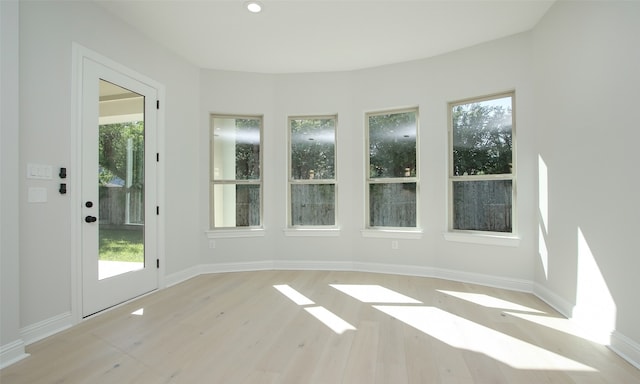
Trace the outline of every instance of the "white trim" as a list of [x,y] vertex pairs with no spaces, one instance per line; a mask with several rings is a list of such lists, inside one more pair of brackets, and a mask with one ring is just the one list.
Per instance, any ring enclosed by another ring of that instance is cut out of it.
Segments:
[[167,205],[165,204],[166,186],[165,178],[166,174],[166,159],[167,159],[165,143],[165,136],[166,112],[167,108],[166,103],[166,89],[164,85],[159,83],[154,82],[154,86],[157,92],[156,96],[160,104],[159,110],[157,110],[156,121],[156,150],[159,155],[159,161],[155,162],[156,168],[156,204],[160,209],[160,214],[156,216],[156,257],[159,261],[158,278],[158,289],[163,288],[165,283],[166,263],[166,219]]
[[638,343],[619,332],[614,330],[611,335],[611,342],[609,348],[624,359],[637,368],[640,369],[640,343]]
[[527,280],[510,278],[501,276],[489,275],[445,269],[435,268],[435,275],[433,277],[456,281],[475,284],[509,290],[529,293],[533,293],[533,283]]
[[203,264],[166,276],[167,286],[171,286],[202,274],[233,272],[280,270],[316,270],[361,272],[391,274],[432,278],[438,278],[498,288],[535,294],[532,281],[496,276],[414,265],[402,265],[377,263],[342,261],[310,261],[288,260],[271,260],[265,261],[212,264]]
[[275,270],[303,270],[310,271],[308,270],[333,271],[353,271],[355,270],[352,262],[332,261],[327,262],[325,261],[310,261],[288,260],[278,260],[273,262]]
[[[207,232],[221,231],[226,232],[230,228],[242,231],[256,229],[263,230],[264,220],[264,172],[263,168],[264,162],[264,127],[265,123],[263,114],[254,115],[250,114],[222,114],[210,112],[208,122],[208,161],[207,165],[208,169],[208,184],[209,182],[208,194],[209,208],[208,206],[209,228]],[[260,124],[259,131],[259,164],[260,170],[258,179],[215,179],[214,171],[215,155],[214,147],[215,145],[214,124],[214,119],[246,119],[259,120]],[[234,227],[216,227],[215,222],[216,213],[215,215],[216,204],[214,194],[214,189],[216,185],[232,185],[259,186],[259,219],[260,227],[256,228],[237,227],[234,221]],[[236,236],[232,235],[231,237],[254,237],[252,236]],[[207,237],[212,238],[220,238],[228,236],[216,237]]]
[[[82,139],[81,135],[82,117],[81,107],[83,70],[82,62],[86,52],[85,48],[73,41],[72,46],[72,73],[70,141],[70,163],[68,171],[70,180],[80,180]],[[81,222],[77,220],[71,220],[70,227],[71,295],[71,311],[73,323],[79,323],[82,319],[82,289],[81,230]],[[70,206],[70,218],[81,218],[81,186],[79,182],[68,183]]]
[[283,231],[286,237],[336,237],[340,236],[340,228],[286,228]]
[[449,241],[474,244],[503,246],[516,247],[520,246],[520,237],[509,235],[494,235],[481,233],[461,232],[442,232],[445,240]]
[[257,228],[255,229],[237,229],[221,230],[223,229],[209,230],[205,231],[208,239],[231,238],[238,238],[261,237],[265,237],[265,230],[262,228]]
[[409,230],[395,229],[363,229],[361,231],[362,237],[369,238],[380,238],[403,239],[421,239],[423,235],[422,229]]
[[[339,222],[337,214],[339,212],[338,205],[338,140],[338,113],[327,115],[289,115],[287,118],[287,171],[286,169],[288,179],[287,183],[286,218],[288,227],[285,231],[285,236],[338,236],[336,235],[330,235],[314,234],[310,235],[287,233],[287,230],[295,231],[303,228],[295,227],[292,223],[292,198],[291,193],[293,185],[334,185],[334,227]],[[294,179],[292,173],[293,164],[292,163],[292,134],[291,123],[295,120],[333,120],[334,124],[333,129],[333,147],[334,151],[333,162],[334,177],[331,179]],[[311,229],[315,229],[310,225]]]
[[354,262],[353,265],[352,271],[387,274],[394,274],[407,276],[430,277],[435,277],[433,268],[421,266],[399,265],[378,263],[358,262]]
[[25,346],[24,341],[20,339],[10,343],[0,346],[0,369],[4,368],[17,362],[31,355],[25,352]]
[[[340,262],[277,260],[275,261],[265,261],[198,265],[170,275],[165,277],[166,288],[172,286],[203,274],[280,270],[317,270],[361,272],[391,274],[432,278],[438,278],[522,292],[530,293],[542,300],[569,319],[573,311],[573,305],[540,284],[525,280],[421,266],[358,262]],[[28,356],[19,352],[27,345],[64,330],[74,325],[71,313],[65,313],[21,329],[22,340],[0,347],[0,361],[6,366]],[[611,337],[610,349],[640,370],[640,344],[617,331],[613,330]],[[15,356],[11,361],[8,356]]]
[[[514,234],[518,232],[517,161],[517,146],[516,129],[517,125],[516,104],[516,90],[512,89],[507,91],[453,101],[447,103],[447,127],[448,133],[447,166],[448,170],[447,175],[447,225],[450,231],[453,229],[453,183],[485,180],[508,181],[512,181],[511,204],[511,209],[512,213],[511,222],[512,233]],[[453,120],[452,111],[454,107],[469,104],[495,100],[511,97],[511,135],[512,139],[511,168],[511,173],[507,174],[473,175],[453,176]],[[489,242],[476,242],[479,244],[497,244]],[[518,241],[513,247],[519,245]],[[459,240],[465,242],[473,242],[467,241]],[[507,243],[503,245],[511,245]]]
[[33,343],[60,332],[69,328],[75,324],[71,312],[66,312],[22,328],[20,332],[26,346]]
[[565,317],[567,318],[571,318],[573,314],[574,305],[558,295],[546,287],[538,283],[534,283],[532,293],[537,297],[553,308]]
[[[370,186],[373,184],[394,184],[415,183],[416,189],[416,194],[415,198],[416,206],[416,227],[420,225],[420,208],[422,204],[420,197],[420,188],[421,184],[420,177],[421,170],[420,161],[420,105],[405,107],[400,107],[396,109],[389,109],[365,112],[364,117],[364,169],[365,175],[364,182],[365,192],[364,190],[365,199],[363,200],[364,206],[364,224],[366,229],[362,231],[364,237],[401,238],[421,238],[422,229],[417,228],[413,229],[420,232],[420,237],[375,236],[366,234],[365,231],[385,231],[387,230],[394,231],[399,228],[374,227],[370,225],[371,221],[370,200]],[[403,114],[406,113],[415,113],[415,161],[416,167],[414,176],[398,177],[371,177],[370,172],[371,161],[370,146],[370,140],[371,136],[370,127],[370,117],[388,114]]]
[[[156,97],[160,104],[160,110],[156,110],[156,135],[155,150],[159,153],[164,153],[165,145],[165,111],[166,89],[164,85],[140,73],[72,41],[72,58],[71,69],[72,87],[70,136],[71,142],[69,176],[71,180],[81,180],[82,160],[82,102],[83,62],[85,58],[92,60],[145,84],[156,91]],[[71,309],[72,325],[81,322],[83,317],[82,312],[82,240],[80,234],[82,223],[78,220],[71,220],[71,227],[70,245],[71,253]],[[164,287],[165,259],[165,245],[164,240],[165,222],[164,215],[155,216],[156,224],[156,257],[160,262],[160,267],[157,271],[157,288]],[[156,170],[156,187],[154,193],[156,206],[164,206],[164,176],[165,168],[163,160],[165,156],[161,156],[160,163],[154,163]],[[81,182],[70,184],[71,217],[81,217],[82,193]]]
[[164,276],[164,288],[166,288],[179,284],[199,275],[202,274],[201,265],[197,265],[169,275]]
[[235,272],[263,271],[274,270],[274,262],[269,260],[270,261],[243,262],[200,265],[200,274],[220,273]]

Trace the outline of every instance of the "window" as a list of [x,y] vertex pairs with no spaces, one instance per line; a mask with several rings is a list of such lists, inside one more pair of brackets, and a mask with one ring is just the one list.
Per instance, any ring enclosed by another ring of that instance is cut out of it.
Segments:
[[450,116],[449,177],[450,215],[449,224],[450,230],[479,231],[505,233],[513,233],[513,208],[515,179],[514,172],[514,120],[513,116],[514,92],[498,95],[451,103],[449,107]]
[[210,146],[210,204],[211,208],[210,219],[211,229],[243,227],[260,227],[262,223],[261,215],[262,211],[262,184],[261,169],[262,157],[261,144],[262,118],[253,116],[225,116],[211,115]]
[[290,202],[289,227],[299,227],[336,226],[336,116],[331,116],[321,117],[289,117],[290,160],[289,175],[289,196]]
[[389,227],[394,228],[417,228],[417,191],[418,187],[417,166],[417,132],[418,110],[414,109],[370,113],[366,114],[366,125],[369,153],[367,164],[368,171],[367,184],[367,228]]

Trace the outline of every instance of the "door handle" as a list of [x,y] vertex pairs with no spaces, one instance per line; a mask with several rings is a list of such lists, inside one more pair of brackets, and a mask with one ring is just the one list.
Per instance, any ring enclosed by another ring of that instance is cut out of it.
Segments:
[[98,219],[94,216],[86,216],[85,218],[85,222],[90,223],[96,222],[97,220]]

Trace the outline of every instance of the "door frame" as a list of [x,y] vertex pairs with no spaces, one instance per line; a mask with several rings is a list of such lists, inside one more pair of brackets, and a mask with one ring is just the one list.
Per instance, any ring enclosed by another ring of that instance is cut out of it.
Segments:
[[[165,138],[165,86],[158,82],[73,41],[72,46],[72,71],[70,145],[70,159],[66,182],[70,201],[70,216],[71,294],[71,316],[73,325],[83,321],[83,308],[82,299],[83,295],[82,238],[83,213],[82,206],[82,125],[83,79],[83,63],[86,58],[110,68],[156,89],[160,107],[157,112],[156,131],[157,140],[156,151],[160,154],[164,153]],[[160,265],[158,271],[158,289],[165,288],[165,243],[164,239],[165,227],[165,220],[161,210],[157,218],[157,229],[154,235],[156,244],[157,256]],[[156,199],[158,207],[163,207],[165,199],[165,170],[163,158],[161,154],[157,164],[156,186]]]

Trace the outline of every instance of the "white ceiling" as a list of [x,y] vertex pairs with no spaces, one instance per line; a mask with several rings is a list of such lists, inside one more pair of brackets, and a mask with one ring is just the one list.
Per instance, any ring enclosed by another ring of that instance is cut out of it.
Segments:
[[385,1],[343,0],[339,1],[321,0],[262,0],[263,12],[256,14],[249,13],[244,5],[245,0],[159,1],[130,0],[126,1],[97,1],[103,8],[201,68],[268,73],[324,72],[360,69],[430,57],[529,30],[538,22],[555,0],[441,0]]

